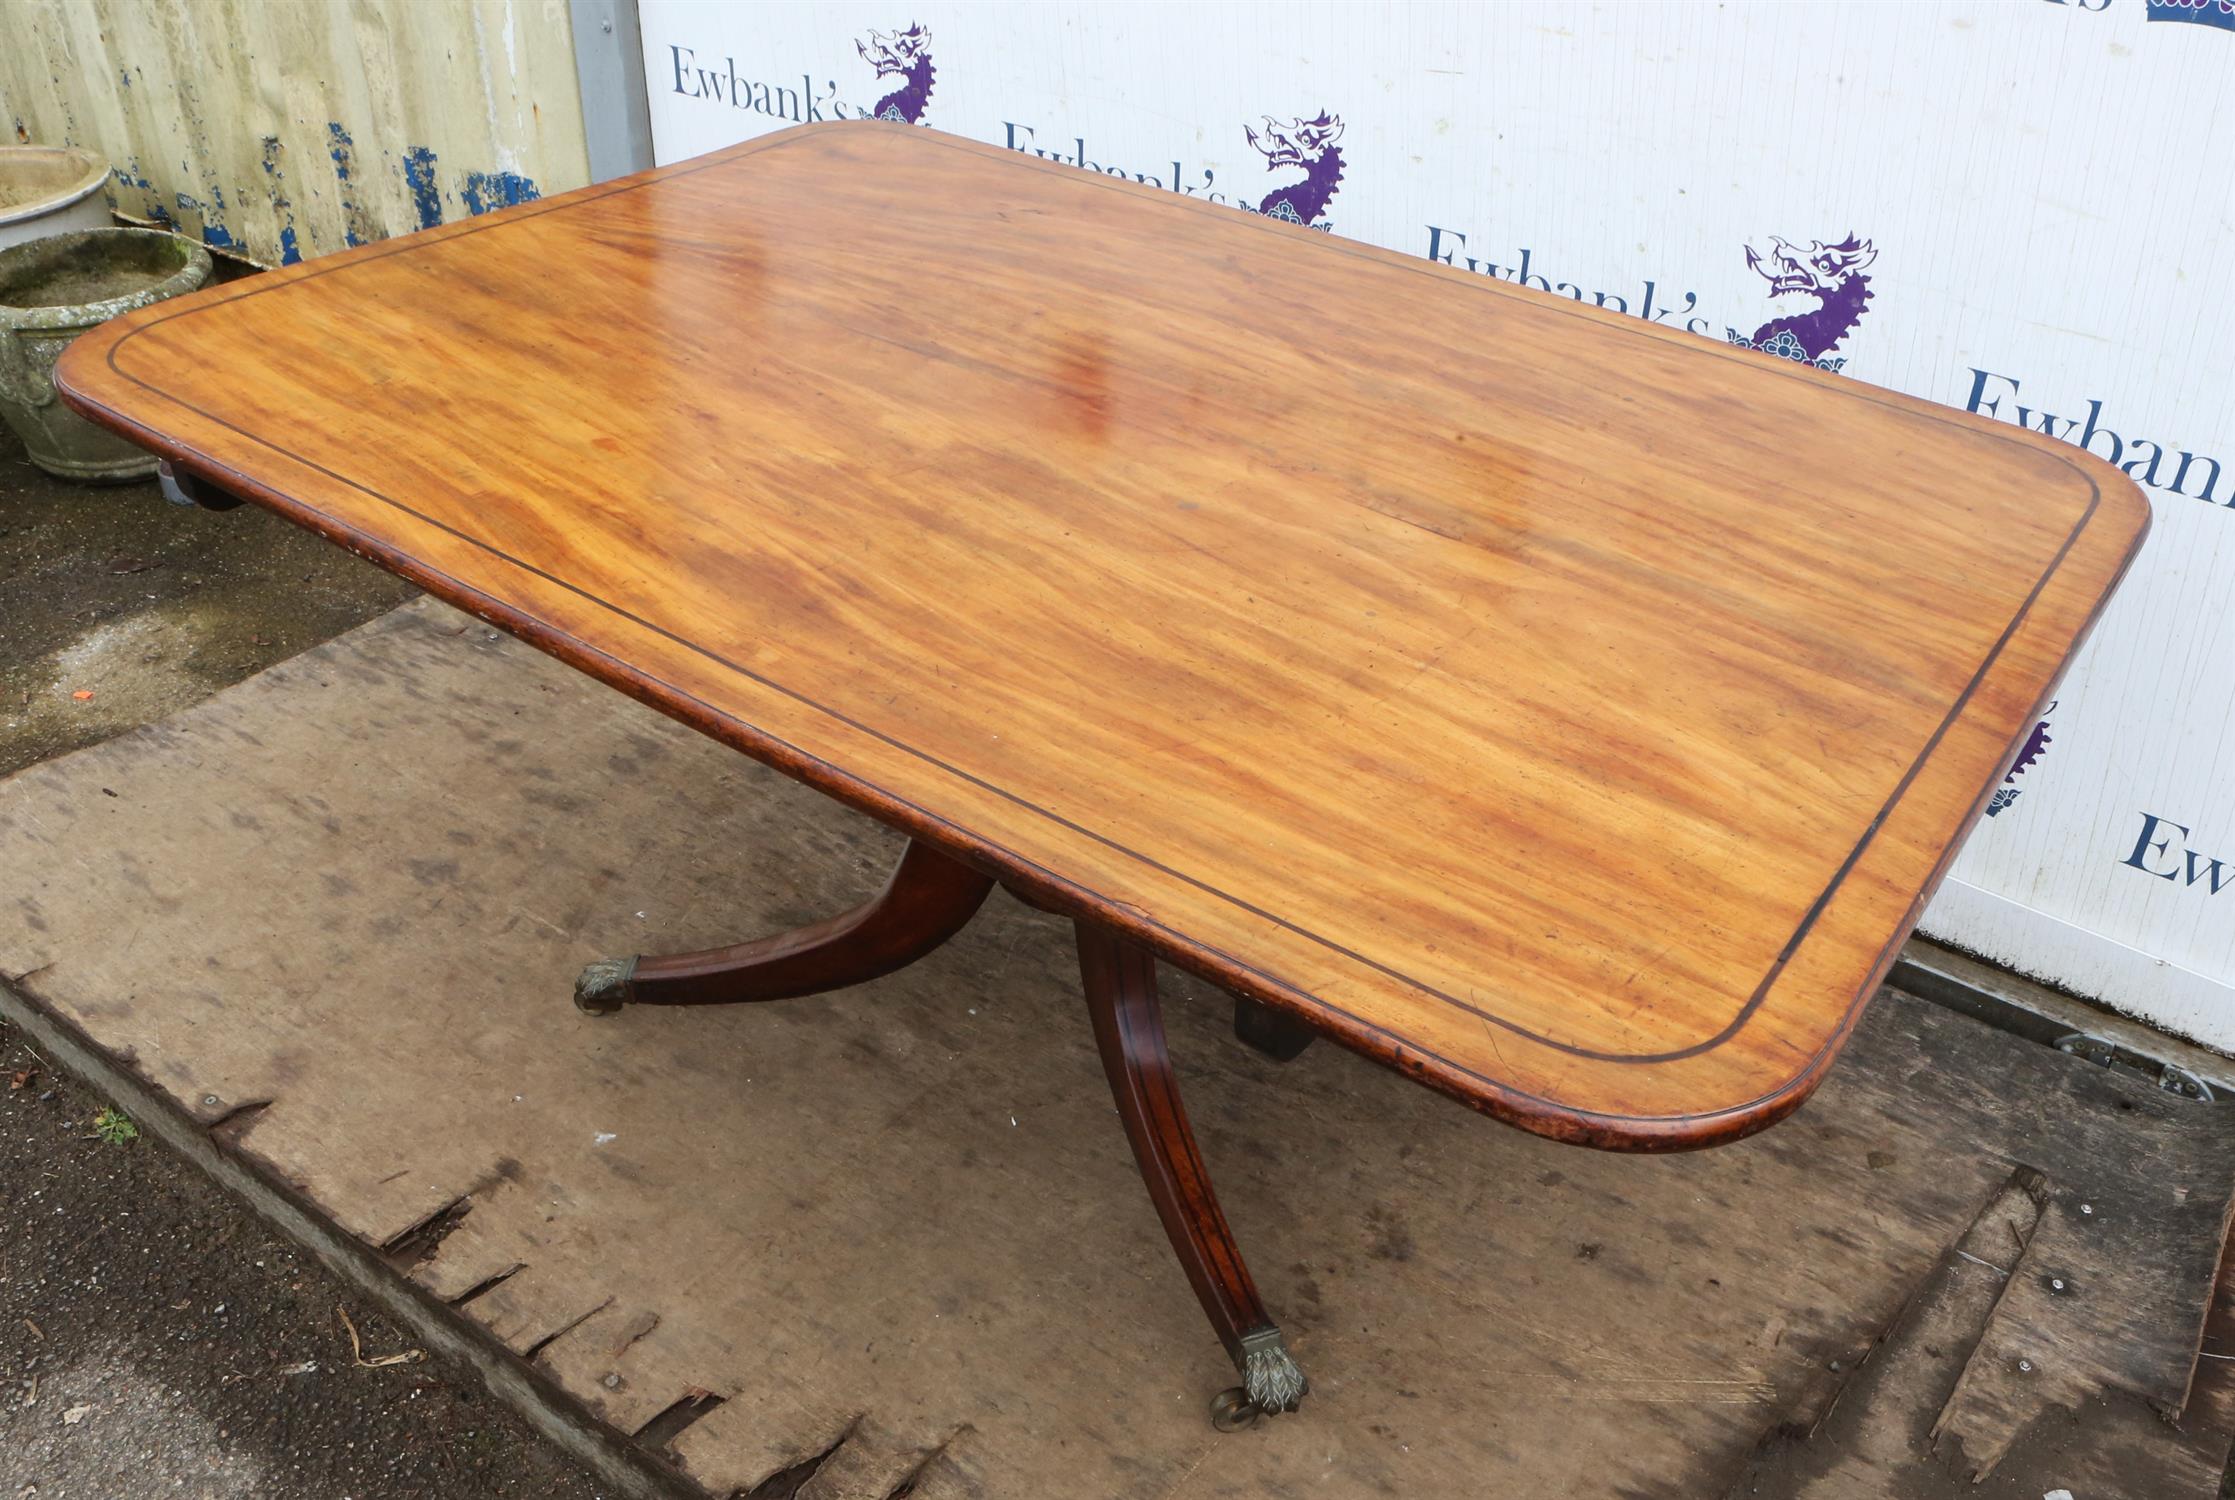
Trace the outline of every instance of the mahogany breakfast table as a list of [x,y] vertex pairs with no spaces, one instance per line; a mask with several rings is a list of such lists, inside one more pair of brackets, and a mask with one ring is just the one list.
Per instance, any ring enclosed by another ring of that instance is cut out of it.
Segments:
[[2146,531],[2148,502],[2126,477],[2075,448],[1908,397],[1394,253],[901,125],[796,129],[674,166],[240,281],[120,317],[70,347],[57,377],[71,407],[158,452],[206,504],[248,498],[314,529],[654,707],[899,829],[912,840],[881,895],[800,932],[709,952],[593,962],[576,989],[584,1010],[777,999],[854,984],[912,962],[961,928],[995,885],[1074,921],[1088,1012],[1124,1126],[1175,1252],[1244,1384],[1213,1403],[1222,1426],[1295,1407],[1306,1387],[1223,1219],[1174,1085],[1154,984],[1162,961],[1231,991],[1242,1038],[1281,1058],[1322,1034],[1516,1126],[1604,1148],[1656,1151],[1731,1141],[1787,1115],[1815,1088]]

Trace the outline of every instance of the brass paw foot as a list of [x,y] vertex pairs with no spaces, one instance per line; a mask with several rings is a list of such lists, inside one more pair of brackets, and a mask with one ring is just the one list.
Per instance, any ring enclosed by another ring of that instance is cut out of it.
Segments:
[[593,961],[582,970],[574,985],[574,1001],[577,1008],[589,1015],[609,1015],[621,1009],[626,1000],[629,984],[633,976],[637,961],[634,956],[627,958],[609,958]]
[[1254,1425],[1263,1416],[1296,1411],[1308,1389],[1308,1381],[1287,1350],[1279,1329],[1271,1325],[1242,1335],[1239,1365],[1244,1384],[1221,1392],[1211,1403],[1210,1413],[1213,1426],[1221,1432],[1238,1431]]

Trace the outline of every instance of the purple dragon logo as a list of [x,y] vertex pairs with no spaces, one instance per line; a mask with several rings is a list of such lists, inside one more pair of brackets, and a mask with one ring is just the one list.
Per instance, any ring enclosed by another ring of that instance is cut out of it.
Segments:
[[1876,258],[1873,244],[1852,234],[1834,245],[1815,241],[1805,250],[1773,235],[1773,251],[1766,256],[1746,246],[1747,265],[1768,282],[1771,298],[1795,294],[1813,297],[1817,304],[1813,310],[1772,320],[1758,327],[1750,337],[1726,327],[1728,342],[1835,372],[1847,361],[1830,355],[1858,326],[1871,295],[1863,270]]
[[2057,703],[2053,701],[2029,734],[2002,785],[1996,788],[1986,809],[1986,815],[1992,817],[2012,804],[2020,794],[2021,789],[2014,785],[2020,775],[2034,764],[2052,741],[2048,733],[2051,715],[2056,711]]
[[1245,133],[1251,145],[1265,157],[1268,171],[1299,167],[1306,173],[1301,181],[1276,188],[1261,200],[1256,211],[1273,218],[1330,232],[1333,226],[1321,217],[1343,178],[1343,157],[1336,144],[1343,132],[1343,121],[1324,111],[1313,120],[1297,119],[1286,126],[1265,115],[1263,136],[1245,124]]
[[857,51],[876,71],[878,79],[897,78],[904,80],[902,86],[885,95],[867,113],[868,117],[908,124],[920,124],[927,108],[936,75],[928,48],[931,37],[920,24],[913,24],[905,31],[890,34],[872,29],[866,39],[856,40]]
[[2181,22],[2205,25],[2235,31],[2235,0],[2146,0],[2145,15],[2149,22]]

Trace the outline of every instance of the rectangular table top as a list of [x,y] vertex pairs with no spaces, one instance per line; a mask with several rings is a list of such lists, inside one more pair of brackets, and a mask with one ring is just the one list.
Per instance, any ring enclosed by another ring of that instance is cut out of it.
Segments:
[[1726,1140],[1789,1112],[1819,1079],[2147,529],[2148,501],[2121,473],[2069,446],[1876,388],[1429,263],[921,130],[860,122],[790,131],[670,168],[271,273],[123,316],[72,345],[57,377],[71,405],[209,480],[312,526],[667,712],[1223,985],[1302,1013],[1346,1043],[1531,1130],[1644,1149]]

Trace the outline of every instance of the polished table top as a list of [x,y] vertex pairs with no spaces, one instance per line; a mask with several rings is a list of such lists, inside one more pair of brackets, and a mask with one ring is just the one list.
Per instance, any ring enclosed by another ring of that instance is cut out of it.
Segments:
[[1393,253],[908,127],[856,124],[791,131],[670,168],[238,282],[118,319],[71,348],[59,375],[71,404],[213,482],[308,524],[677,717],[1225,986],[1301,1013],[1339,1039],[1522,1126],[1600,1145],[1651,1148],[1725,1140],[1782,1116],[1815,1086],[2145,531],[2148,503],[2123,475],[2069,446],[1865,385]]

